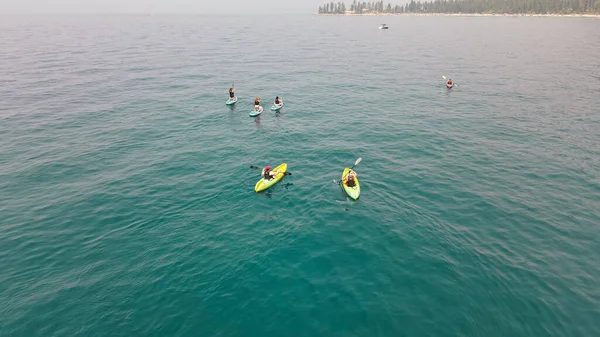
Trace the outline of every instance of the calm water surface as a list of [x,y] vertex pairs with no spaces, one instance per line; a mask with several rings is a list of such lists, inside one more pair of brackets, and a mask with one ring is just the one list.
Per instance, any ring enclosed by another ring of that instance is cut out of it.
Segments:
[[[0,21],[0,304],[0,336],[24,336],[586,336],[600,336],[600,20],[571,18],[359,17],[270,16],[242,17],[162,16],[4,17]],[[278,165],[284,161],[292,174],[266,193],[253,192],[259,173],[248,166]],[[364,160],[356,167],[363,191],[359,200],[351,203],[333,181],[360,156]],[[248,116],[254,96],[262,96],[266,111],[255,120]],[[235,82],[240,101],[231,109],[224,105],[230,83]],[[285,106],[279,115],[268,110],[274,95],[284,96]],[[451,77],[460,87],[446,90],[441,75]],[[391,27],[386,32],[376,28],[383,21]]]

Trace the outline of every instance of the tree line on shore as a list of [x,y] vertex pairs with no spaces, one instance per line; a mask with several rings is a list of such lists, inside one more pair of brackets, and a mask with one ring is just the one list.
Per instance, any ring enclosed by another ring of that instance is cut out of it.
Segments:
[[583,13],[600,13],[600,0],[444,0],[418,1],[412,0],[405,5],[393,5],[390,3],[384,4],[383,0],[372,2],[359,2],[355,1],[347,8],[344,2],[331,2],[319,7],[318,14],[367,14],[372,13],[376,14],[383,13],[395,14],[408,13],[446,13],[515,14],[560,14]]

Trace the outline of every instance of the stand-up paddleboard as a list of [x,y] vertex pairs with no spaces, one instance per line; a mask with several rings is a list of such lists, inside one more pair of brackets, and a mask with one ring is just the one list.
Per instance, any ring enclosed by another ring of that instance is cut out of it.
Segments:
[[273,111],[277,111],[281,109],[283,105],[283,100],[284,99],[280,98],[280,103],[278,104],[273,103],[272,107],[271,105],[271,110]]
[[249,116],[254,117],[259,115],[263,112],[263,108],[262,106],[258,106],[258,111],[256,108],[249,113]]

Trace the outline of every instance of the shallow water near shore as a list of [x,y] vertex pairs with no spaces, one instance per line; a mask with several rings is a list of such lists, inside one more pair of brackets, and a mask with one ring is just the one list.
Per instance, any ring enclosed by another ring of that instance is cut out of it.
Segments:
[[[0,335],[13,336],[589,336],[600,335],[600,260],[598,238],[600,231],[600,94],[600,20],[570,18],[385,17],[390,30],[378,30],[379,17],[263,16],[252,17],[158,16],[7,17],[0,22],[0,186]],[[284,161],[292,174],[265,193],[256,194],[253,189],[260,172],[248,166],[278,165]],[[350,201],[333,181],[360,156],[364,159],[357,167],[362,193],[358,201]],[[264,112],[257,118],[248,117],[255,96],[263,97]],[[232,108],[225,105],[227,90],[234,81],[239,102]],[[269,110],[274,96],[282,96],[286,104],[279,114]],[[441,75],[451,77],[459,87],[446,90]]]

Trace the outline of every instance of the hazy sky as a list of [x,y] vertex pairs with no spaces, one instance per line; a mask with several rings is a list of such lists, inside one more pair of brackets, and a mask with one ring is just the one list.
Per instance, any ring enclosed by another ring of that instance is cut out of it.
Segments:
[[[279,12],[290,13],[315,13],[320,5],[324,4],[326,0],[0,0],[0,14],[27,13],[50,13],[54,14],[87,13],[173,13],[222,14],[231,13],[240,14],[275,13]],[[346,0],[346,5],[350,4],[351,0]]]

